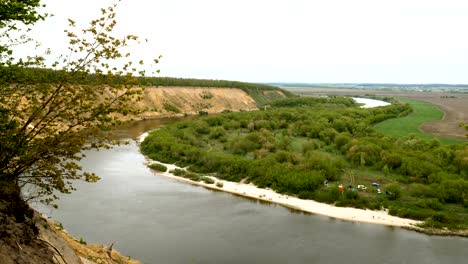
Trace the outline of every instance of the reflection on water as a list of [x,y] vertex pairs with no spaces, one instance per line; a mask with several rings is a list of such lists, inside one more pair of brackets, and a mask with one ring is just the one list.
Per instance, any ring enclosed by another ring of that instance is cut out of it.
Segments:
[[173,123],[177,121],[192,119],[196,117],[173,117],[171,118],[151,119],[133,122],[125,124],[120,126],[113,132],[113,136],[117,139],[129,139],[127,138],[135,139],[143,133],[167,124]]
[[[159,176],[145,166],[145,158],[139,153],[136,141],[131,139],[130,144],[118,146],[113,149],[87,152],[87,158],[82,161],[83,168],[97,173],[102,179],[96,184],[76,183],[77,191],[69,195],[62,195],[58,210],[53,210],[36,205],[41,210],[61,222],[68,231],[77,237],[83,237],[87,242],[109,244],[115,241],[115,247],[125,254],[147,263],[314,263],[465,263],[468,255],[468,239],[453,237],[441,237],[429,236],[402,229],[362,223],[348,222],[327,217],[307,214],[266,202],[214,191]],[[123,138],[135,138],[144,131],[153,129],[171,121],[151,120],[125,127],[117,133]]]

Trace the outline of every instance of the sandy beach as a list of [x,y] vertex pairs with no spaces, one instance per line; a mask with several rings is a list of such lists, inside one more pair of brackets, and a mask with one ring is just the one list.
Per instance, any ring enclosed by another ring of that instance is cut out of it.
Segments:
[[[149,163],[159,163],[164,165],[168,168],[168,172],[156,173],[159,175],[195,185],[202,186],[207,188],[265,201],[274,203],[298,210],[344,220],[400,227],[413,228],[417,228],[416,225],[422,222],[409,219],[401,218],[389,215],[386,211],[376,211],[345,207],[335,207],[335,206],[310,200],[301,199],[291,196],[279,194],[272,190],[259,188],[252,184],[232,182],[219,179],[210,176],[215,182],[215,184],[209,184],[203,182],[199,182],[173,175],[170,171],[177,168],[181,168],[171,164],[167,164],[159,162],[149,161]],[[219,182],[222,183],[222,188],[215,185]]]

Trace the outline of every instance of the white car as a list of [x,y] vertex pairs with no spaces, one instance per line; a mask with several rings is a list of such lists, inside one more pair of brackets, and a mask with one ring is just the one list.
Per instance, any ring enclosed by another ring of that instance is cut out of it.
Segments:
[[377,193],[380,194],[382,193],[381,189],[377,189]]
[[360,189],[365,190],[368,188],[364,185],[358,185],[357,188]]

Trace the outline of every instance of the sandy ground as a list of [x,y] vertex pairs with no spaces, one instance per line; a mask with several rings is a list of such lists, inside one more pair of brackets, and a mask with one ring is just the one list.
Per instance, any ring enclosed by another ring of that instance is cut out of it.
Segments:
[[[344,207],[335,207],[335,206],[310,200],[301,199],[291,196],[279,194],[270,189],[259,188],[252,184],[239,183],[222,180],[209,176],[216,182],[213,184],[209,184],[202,182],[193,181],[182,177],[176,176],[169,172],[177,168],[183,169],[172,164],[168,164],[152,161],[148,159],[148,163],[159,163],[164,165],[168,168],[167,172],[157,174],[180,181],[216,190],[265,201],[282,205],[286,207],[311,213],[327,216],[344,220],[386,225],[390,226],[414,228],[421,222],[409,219],[401,218],[389,215],[387,211],[375,211]],[[137,139],[141,143],[149,133],[144,133]],[[217,186],[218,182],[222,183],[222,187]]]
[[[232,182],[218,179],[214,177],[209,177],[215,180],[215,184],[207,184],[203,182],[198,182],[174,175],[168,172],[166,172],[157,174],[180,181],[216,190],[265,201],[282,205],[286,207],[302,211],[331,217],[344,220],[370,223],[375,224],[381,224],[390,226],[414,228],[421,222],[409,219],[401,218],[389,215],[387,211],[375,211],[344,207],[336,207],[332,205],[321,203],[311,200],[307,200],[301,199],[291,196],[279,194],[272,190],[259,188],[252,184]],[[168,167],[168,171],[177,168],[181,169],[175,165],[160,163]],[[223,187],[217,187],[216,183],[221,182]]]
[[60,254],[56,255],[55,258],[58,264],[100,264],[98,263],[107,264],[141,264],[141,262],[132,259],[121,254],[111,246],[98,245],[94,244],[82,244],[65,230],[60,228],[60,224],[43,214],[37,213],[38,219],[43,223],[39,225],[40,233],[40,237],[51,245],[53,245]]
[[234,111],[249,111],[258,109],[256,103],[247,93],[240,89],[234,88],[214,88],[192,87],[146,87],[142,100],[134,104],[134,108],[145,111],[138,116],[143,117],[149,117],[171,115],[175,114],[167,110],[164,104],[170,104],[179,110],[181,114],[197,114],[201,111],[205,111],[209,113],[218,113],[225,110]]

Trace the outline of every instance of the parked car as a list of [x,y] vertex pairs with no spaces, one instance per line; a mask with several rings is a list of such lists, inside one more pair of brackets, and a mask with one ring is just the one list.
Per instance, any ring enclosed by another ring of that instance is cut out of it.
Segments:
[[358,190],[359,189],[365,190],[368,188],[364,185],[357,185]]
[[374,182],[373,181],[372,186],[378,187],[381,185],[378,183]]
[[381,189],[377,189],[377,194],[381,194],[382,193]]

